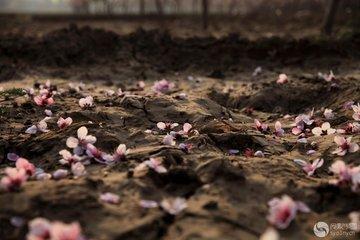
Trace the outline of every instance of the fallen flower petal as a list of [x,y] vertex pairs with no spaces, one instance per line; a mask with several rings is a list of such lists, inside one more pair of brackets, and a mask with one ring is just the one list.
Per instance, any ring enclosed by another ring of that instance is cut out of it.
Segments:
[[5,173],[6,175],[1,179],[0,184],[1,187],[8,191],[16,191],[27,181],[28,177],[25,170],[21,168],[20,169],[14,168],[9,168],[9,167],[5,169]]
[[144,208],[157,208],[159,205],[156,201],[148,200],[140,200],[139,205]]
[[163,139],[163,144],[165,145],[174,146],[176,145],[175,138],[171,135],[167,134]]
[[172,215],[176,215],[180,213],[182,211],[187,208],[187,203],[185,199],[177,197],[178,198],[172,199],[165,199],[161,201],[160,206],[167,212]]
[[352,136],[345,139],[346,138],[339,136],[335,136],[334,141],[338,146],[338,148],[334,151],[332,153],[337,155],[342,156],[346,155],[348,152],[351,153],[357,152],[359,149],[359,145],[355,143],[351,143]]
[[157,93],[166,94],[170,92],[175,86],[175,84],[168,81],[164,79],[160,81],[156,81],[153,86],[153,91]]
[[79,224],[80,223],[74,222],[76,223],[67,224],[60,222],[55,222],[51,224],[50,232],[51,240],[79,240],[83,239],[81,233],[81,228]]
[[80,177],[86,175],[86,170],[84,165],[80,162],[77,162],[73,164],[72,163],[71,168],[72,174],[76,177]]
[[280,236],[278,232],[273,228],[269,228],[260,236],[259,240],[280,240]]
[[79,101],[79,106],[82,108],[88,108],[93,107],[93,98],[92,96],[88,96],[84,98],[81,98]]
[[100,201],[111,204],[118,204],[120,200],[120,197],[118,195],[113,193],[108,192],[106,193],[101,194],[99,198],[100,200]]
[[268,204],[270,208],[269,210],[269,214],[267,217],[268,220],[271,224],[280,229],[284,229],[288,227],[292,220],[295,218],[298,211],[305,212],[309,212],[310,210],[304,203],[300,202],[296,202],[290,197],[286,195],[284,195],[280,198],[274,198],[269,201]]
[[71,117],[69,117],[65,119],[61,117],[60,117],[57,122],[58,127],[61,129],[63,129],[71,125],[73,121]]
[[64,169],[59,169],[55,171],[52,175],[55,180],[58,180],[63,179],[67,177],[69,173],[68,170]]
[[323,159],[317,159],[312,162],[314,163],[309,163],[303,160],[299,159],[294,159],[294,162],[302,167],[302,169],[306,172],[308,176],[312,176],[318,168],[319,168],[323,165],[324,161]]
[[278,84],[284,84],[288,82],[288,78],[286,74],[280,74],[276,82]]
[[324,112],[324,116],[327,120],[332,119],[334,118],[335,114],[334,114],[332,109],[325,109]]

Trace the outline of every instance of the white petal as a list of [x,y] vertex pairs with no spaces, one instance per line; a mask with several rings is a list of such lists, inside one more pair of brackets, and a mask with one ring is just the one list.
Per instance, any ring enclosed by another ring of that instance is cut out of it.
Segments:
[[164,130],[166,128],[166,124],[163,122],[159,122],[158,121],[157,126],[160,130]]
[[353,153],[358,151],[359,149],[359,145],[355,143],[351,143],[349,148],[349,152]]
[[34,125],[30,127],[25,131],[25,133],[32,134],[36,134],[37,130],[38,130],[36,126]]
[[87,136],[88,132],[88,129],[84,126],[82,127],[80,127],[77,131],[77,135],[79,139],[83,139]]
[[65,150],[62,150],[58,153],[65,159],[71,158],[72,154],[67,150],[63,149]]
[[321,136],[323,132],[323,131],[320,127],[316,127],[312,129],[312,133],[317,136]]
[[294,159],[294,162],[299,165],[302,166],[302,167],[307,165],[308,163],[306,161],[299,159]]
[[79,143],[78,139],[73,137],[69,137],[66,142],[67,147],[72,148],[73,148],[77,147]]
[[346,139],[343,137],[339,136],[335,136],[334,138],[334,142],[338,145],[344,145],[342,144],[346,143]]
[[125,154],[126,152],[126,145],[124,144],[120,144],[117,149],[116,152],[121,155]]
[[93,144],[97,141],[96,137],[92,136],[93,135],[89,135],[87,136],[86,136],[84,140],[88,143]]
[[331,128],[327,130],[327,133],[328,135],[336,133],[338,131],[335,129]]
[[325,131],[331,128],[331,127],[329,122],[324,122],[321,127],[323,131]]

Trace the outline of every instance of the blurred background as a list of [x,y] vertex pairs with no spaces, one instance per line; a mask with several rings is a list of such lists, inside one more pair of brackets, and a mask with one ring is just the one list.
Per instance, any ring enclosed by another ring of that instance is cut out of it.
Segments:
[[206,36],[210,35],[218,37],[231,33],[238,33],[252,39],[261,37],[284,36],[291,36],[295,38],[318,35],[325,32],[329,35],[334,32],[336,36],[351,31],[358,30],[360,25],[360,0],[0,0],[0,20],[3,27],[0,34],[15,33],[40,35],[59,27],[64,27],[70,23],[75,22],[79,25],[87,25],[104,28],[123,34],[128,34],[141,27],[147,30],[161,28],[169,31],[176,36],[186,37],[191,36]]

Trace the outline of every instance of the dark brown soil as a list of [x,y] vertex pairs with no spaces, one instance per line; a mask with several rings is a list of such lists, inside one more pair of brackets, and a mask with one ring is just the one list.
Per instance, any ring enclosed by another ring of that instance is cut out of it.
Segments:
[[[82,93],[65,92],[50,108],[56,116],[71,116],[75,122],[63,131],[58,130],[54,121],[49,124],[50,132],[33,136],[24,133],[26,128],[44,117],[44,109],[18,96],[0,96],[0,171],[12,164],[4,158],[8,152],[15,152],[47,171],[52,172],[60,167],[58,152],[66,147],[66,137],[74,136],[78,127],[87,126],[91,134],[98,138],[96,145],[105,151],[112,152],[120,142],[133,149],[127,160],[111,167],[95,164],[87,166],[88,176],[78,179],[66,179],[59,181],[30,181],[17,193],[0,192],[0,240],[24,239],[28,227],[15,228],[9,221],[14,216],[22,217],[27,221],[39,216],[67,222],[79,221],[87,237],[98,240],[135,239],[258,239],[268,226],[266,218],[268,210],[267,202],[272,198],[287,194],[306,203],[313,211],[308,214],[300,214],[287,230],[279,232],[284,239],[315,239],[312,229],[316,222],[348,222],[347,213],[360,210],[359,194],[348,189],[331,186],[327,182],[333,178],[327,168],[338,158],[330,153],[334,149],[333,136],[313,137],[309,139],[318,142],[318,151],[313,158],[322,157],[326,162],[314,177],[309,177],[293,162],[294,158],[307,158],[301,145],[296,143],[297,137],[289,133],[293,119],[282,119],[285,114],[296,115],[315,108],[317,118],[321,118],[324,106],[336,110],[336,118],[331,121],[332,127],[339,128],[351,121],[351,114],[340,107],[348,100],[360,101],[360,34],[354,34],[336,40],[316,38],[295,39],[287,38],[259,39],[253,42],[234,34],[220,38],[207,37],[177,38],[166,32],[139,30],[125,36],[109,31],[73,25],[38,37],[13,34],[0,36],[0,87],[6,88],[31,86],[36,82],[44,83],[48,78],[59,88],[67,89],[69,82],[84,81],[89,88]],[[185,140],[195,146],[188,155],[175,147],[164,146],[161,142],[163,136],[144,134],[145,129],[153,129],[158,121],[183,123],[190,122],[200,134]],[[185,197],[189,207],[176,217],[170,216],[159,209],[146,210],[139,207],[139,199],[159,200],[171,196]],[[163,156],[168,173],[162,174],[151,172],[141,178],[133,177],[133,168],[151,156]],[[276,138],[271,134],[261,134],[253,129],[253,118],[260,119],[272,126],[279,118],[288,133],[282,138]],[[173,94],[156,96],[150,93],[153,82],[163,78],[176,82],[176,88]],[[121,200],[118,205],[109,205],[97,201],[100,193],[109,191],[118,194]],[[106,97],[103,90],[120,87],[138,95],[124,98]],[[88,93],[95,97],[96,108],[81,111],[77,100]],[[334,71],[340,84],[336,89],[317,77],[317,73]],[[242,156],[246,148],[263,151],[268,155],[264,158]],[[284,72],[290,77],[290,83],[282,85],[275,84],[278,74]],[[360,156],[358,152],[344,157],[345,162],[360,165]],[[133,91],[137,80],[145,80],[145,91]],[[263,66],[263,73],[255,78],[252,73],[256,66]],[[175,97],[178,92],[187,92],[188,100],[179,100]],[[228,156],[229,149],[240,149],[240,155]],[[246,115],[244,109],[254,108],[252,115]],[[352,140],[359,143],[359,135],[354,135]],[[227,87],[233,87],[230,92],[222,91]],[[195,80],[189,79],[190,74]]]

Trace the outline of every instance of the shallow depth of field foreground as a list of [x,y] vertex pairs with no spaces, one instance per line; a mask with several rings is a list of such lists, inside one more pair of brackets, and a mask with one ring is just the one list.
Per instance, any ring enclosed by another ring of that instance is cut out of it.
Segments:
[[[0,13],[0,164],[0,240],[213,240],[360,239],[360,61],[359,3],[355,1],[240,1],[182,1],[159,1],[145,1],[144,5],[117,5],[103,9],[89,1],[58,1],[45,6],[63,9],[65,13],[50,15],[41,11],[17,14]],[[4,9],[16,8],[15,2],[0,1]]]

